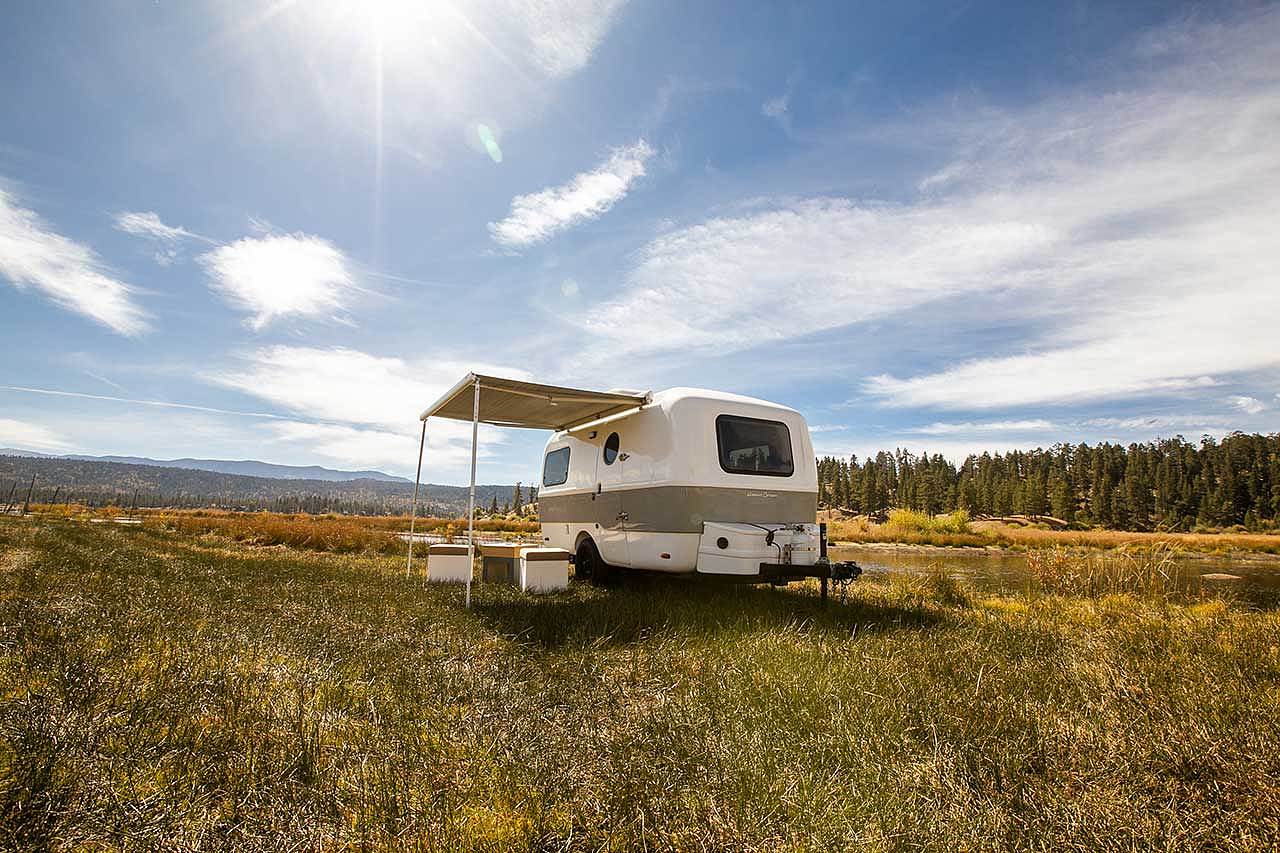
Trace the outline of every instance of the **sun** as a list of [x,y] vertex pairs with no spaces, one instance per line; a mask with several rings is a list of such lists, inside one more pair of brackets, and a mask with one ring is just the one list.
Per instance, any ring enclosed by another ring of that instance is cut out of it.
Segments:
[[442,38],[457,27],[458,14],[454,8],[441,0],[324,0],[324,2],[300,3],[296,8],[333,38],[372,42],[388,53],[419,51],[433,44],[439,44]]

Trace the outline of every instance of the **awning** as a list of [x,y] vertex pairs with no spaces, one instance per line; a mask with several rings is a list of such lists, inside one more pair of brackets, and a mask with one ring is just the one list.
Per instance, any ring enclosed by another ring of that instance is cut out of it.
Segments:
[[641,406],[650,401],[651,395],[620,392],[597,392],[481,375],[470,373],[460,381],[439,400],[420,415],[421,421],[433,416],[472,422],[474,411],[474,387],[478,381],[480,389],[478,421],[499,426],[557,430],[570,428]]

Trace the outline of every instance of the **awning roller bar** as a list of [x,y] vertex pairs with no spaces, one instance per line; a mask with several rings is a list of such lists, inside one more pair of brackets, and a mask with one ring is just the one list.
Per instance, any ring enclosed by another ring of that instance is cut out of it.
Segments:
[[[501,426],[556,430],[568,429],[643,406],[652,400],[649,393],[599,392],[482,375],[470,373],[421,414],[419,418],[442,417],[464,421],[472,420]],[[478,416],[469,392],[478,382],[482,390]]]

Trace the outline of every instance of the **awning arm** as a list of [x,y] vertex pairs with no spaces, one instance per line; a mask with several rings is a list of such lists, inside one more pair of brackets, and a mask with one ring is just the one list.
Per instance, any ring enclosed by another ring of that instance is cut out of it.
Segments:
[[469,495],[468,504],[468,564],[466,577],[465,608],[470,609],[472,575],[474,570],[474,529],[475,495],[477,464],[477,449],[481,386],[479,377],[471,373],[474,383],[471,458]]
[[566,434],[571,434],[582,430],[589,429],[613,422],[617,420],[629,417],[643,410],[647,402],[630,409],[604,416],[576,425],[558,430]]
[[408,556],[406,568],[406,578],[410,577],[413,559],[415,526],[418,503],[419,488],[425,444],[427,421],[423,418],[417,468],[417,472],[415,476],[415,484],[411,514],[411,521]]

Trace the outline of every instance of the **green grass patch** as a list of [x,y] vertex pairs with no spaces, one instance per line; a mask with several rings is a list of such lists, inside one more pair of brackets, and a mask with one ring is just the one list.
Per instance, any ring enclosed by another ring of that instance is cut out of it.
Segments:
[[1119,588],[1073,589],[1046,584],[1037,592],[982,597],[945,574],[863,579],[845,603],[821,607],[813,586],[779,589],[645,581],[606,591],[575,585],[563,595],[531,599],[506,587],[476,586],[473,610],[461,608],[461,590],[404,578],[402,556],[254,547],[218,537],[163,530],[0,520],[0,845],[23,848],[703,850],[1266,849],[1280,833],[1280,620],[1275,612],[1202,597],[1155,599]]

